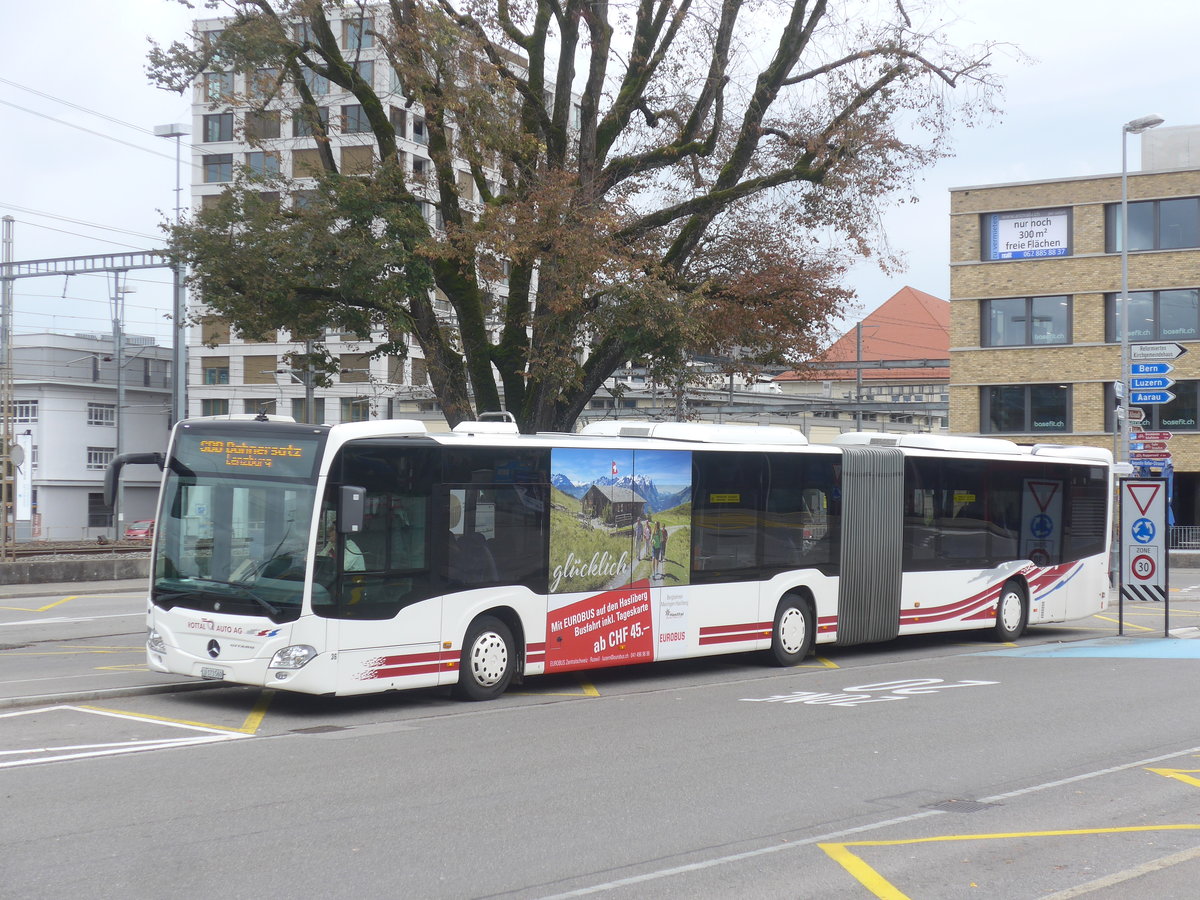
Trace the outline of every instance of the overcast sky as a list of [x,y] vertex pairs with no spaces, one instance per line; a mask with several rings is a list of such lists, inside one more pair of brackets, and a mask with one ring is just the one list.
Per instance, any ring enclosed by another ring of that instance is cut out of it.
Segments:
[[[190,99],[150,88],[144,73],[148,36],[164,42],[183,37],[193,13],[171,0],[48,0],[40,4],[6,3],[0,35],[0,213],[16,218],[14,257],[19,260],[109,253],[161,247],[160,222],[173,213],[176,172],[173,141],[152,136],[154,125],[190,121]],[[1003,114],[989,126],[957,133],[953,157],[923,175],[918,188],[919,204],[887,214],[892,246],[907,256],[908,272],[886,277],[868,263],[855,270],[850,280],[865,315],[905,285],[948,298],[948,188],[1120,172],[1122,122],[1150,113],[1162,114],[1169,126],[1200,124],[1194,59],[1200,27],[1200,4],[1193,0],[1009,0],[948,2],[959,44],[992,39],[1015,44],[1034,61],[1025,65],[1008,56],[996,57],[1007,86]],[[15,327],[18,334],[43,330],[109,332],[111,283],[98,275],[28,279],[16,282]],[[170,277],[167,269],[131,273],[136,292],[126,295],[127,332],[154,335],[169,344]],[[1130,170],[1139,166],[1139,138],[1130,139]],[[190,158],[184,146],[185,204]]]

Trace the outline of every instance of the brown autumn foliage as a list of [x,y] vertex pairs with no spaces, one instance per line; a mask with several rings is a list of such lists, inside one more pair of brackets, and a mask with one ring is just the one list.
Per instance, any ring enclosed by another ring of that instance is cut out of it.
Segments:
[[[921,29],[929,3],[900,0],[643,0],[627,7],[575,0],[406,0],[364,4],[341,0],[211,0],[229,19],[220,34],[153,49],[150,74],[164,88],[187,91],[201,72],[254,72],[255,92],[218,99],[213,109],[279,109],[305,123],[321,162],[315,178],[240,175],[218,203],[172,231],[173,252],[188,262],[204,302],[251,337],[282,328],[306,337],[328,324],[366,336],[381,328],[390,336],[377,353],[404,353],[407,338],[420,345],[438,399],[451,425],[484,410],[509,409],[524,430],[568,430],[600,384],[628,359],[644,361],[661,375],[679,369],[691,353],[728,357],[733,365],[800,361],[820,348],[832,319],[852,300],[839,277],[861,255],[892,262],[878,228],[879,205],[911,190],[914,173],[942,155],[951,122],[992,110],[991,46],[959,51],[936,29]],[[319,116],[321,78],[349,94],[362,143],[372,146],[372,165],[350,169],[328,137],[352,123]],[[417,120],[423,124],[431,163],[423,173],[411,171],[402,154]],[[295,201],[262,201],[264,190],[293,194]]]

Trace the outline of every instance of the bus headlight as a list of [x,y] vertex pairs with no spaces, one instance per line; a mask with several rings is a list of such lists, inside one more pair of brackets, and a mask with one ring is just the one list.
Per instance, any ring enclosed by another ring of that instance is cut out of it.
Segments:
[[291,645],[276,652],[268,668],[289,669],[298,669],[304,666],[318,655],[314,647],[307,645]]
[[165,643],[159,633],[154,628],[148,629],[147,643],[147,647],[149,651],[160,654],[165,654],[166,650]]

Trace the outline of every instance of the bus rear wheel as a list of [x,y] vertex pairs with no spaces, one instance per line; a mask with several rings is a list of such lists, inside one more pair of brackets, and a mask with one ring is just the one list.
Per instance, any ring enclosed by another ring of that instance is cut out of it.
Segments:
[[1029,609],[1027,598],[1021,585],[1014,581],[1009,581],[1004,584],[998,601],[996,621],[992,631],[993,638],[999,642],[1012,642],[1024,632],[1028,623]]
[[473,621],[468,629],[464,641],[460,661],[459,680],[453,690],[454,697],[461,700],[478,701],[494,699],[504,693],[513,678],[516,662],[516,654],[511,630],[504,622],[494,616],[482,616]]
[[771,655],[774,662],[781,666],[794,666],[805,659],[813,646],[815,631],[815,618],[811,605],[806,599],[790,595],[783,598],[778,606],[774,620],[772,632]]

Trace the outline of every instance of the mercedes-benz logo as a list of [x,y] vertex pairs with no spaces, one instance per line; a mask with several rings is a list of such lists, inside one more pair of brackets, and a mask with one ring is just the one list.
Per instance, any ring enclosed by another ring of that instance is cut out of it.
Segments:
[[215,659],[220,655],[220,643],[214,639],[209,641],[207,645],[207,651],[210,657]]

